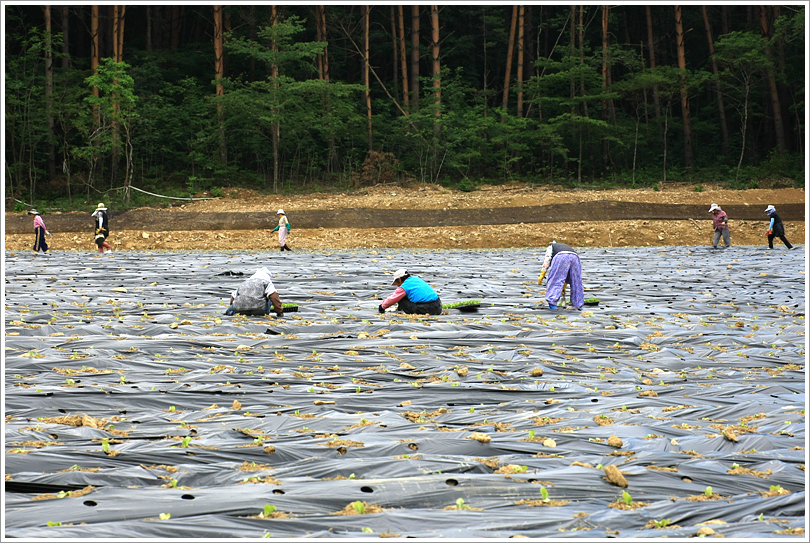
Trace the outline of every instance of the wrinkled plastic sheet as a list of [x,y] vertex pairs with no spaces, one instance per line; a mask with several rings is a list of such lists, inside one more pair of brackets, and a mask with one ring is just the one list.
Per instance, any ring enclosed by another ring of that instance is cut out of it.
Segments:
[[[690,537],[706,526],[729,538],[791,537],[805,528],[805,264],[803,251],[767,251],[758,247],[734,247],[722,252],[700,247],[582,249],[586,298],[599,297],[599,306],[549,312],[536,281],[544,249],[460,251],[361,251],[273,253],[148,253],[5,255],[5,535],[11,537],[336,537],[558,537]],[[389,274],[402,266],[423,277],[440,293],[443,303],[473,299],[483,302],[476,313],[448,310],[441,316],[378,315],[376,307],[392,290]],[[283,317],[224,317],[230,291],[260,266],[269,267],[283,302],[299,303],[299,311]],[[379,513],[336,515],[356,500],[383,508]],[[627,488],[605,480],[605,467],[616,466],[627,480]],[[625,490],[640,508],[615,509]],[[267,504],[288,518],[258,518]],[[84,423],[53,422],[72,415],[88,415]]]

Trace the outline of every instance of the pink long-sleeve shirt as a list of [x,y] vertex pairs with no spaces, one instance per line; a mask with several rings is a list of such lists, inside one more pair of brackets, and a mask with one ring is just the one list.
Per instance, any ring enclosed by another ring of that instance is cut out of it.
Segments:
[[39,227],[40,227],[47,231],[47,229],[45,225],[43,220],[40,215],[35,215],[34,218],[34,227],[35,229]]
[[401,300],[406,296],[406,291],[400,286],[395,290],[393,294],[384,300],[381,304],[384,310],[397,303]]

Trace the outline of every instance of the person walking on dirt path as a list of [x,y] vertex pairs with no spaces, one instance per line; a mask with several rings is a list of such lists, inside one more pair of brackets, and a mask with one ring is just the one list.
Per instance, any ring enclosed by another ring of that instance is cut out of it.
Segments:
[[548,272],[547,286],[545,297],[550,309],[556,310],[566,284],[570,285],[571,289],[570,299],[573,306],[578,310],[582,309],[584,302],[584,289],[582,281],[582,266],[578,253],[569,245],[558,243],[554,240],[548,247],[546,251],[540,275],[538,279],[538,286]]
[[775,237],[778,237],[785,245],[789,250],[794,248],[785,236],[785,232],[783,223],[776,211],[773,205],[768,205],[765,211],[770,217],[769,225],[767,231],[769,249],[773,249],[773,241]]
[[279,319],[283,314],[283,307],[278,292],[274,286],[269,271],[266,267],[262,267],[230,294],[230,305],[224,314],[230,316],[238,313],[246,315],[267,315],[274,311]]
[[708,212],[712,213],[712,218],[714,231],[713,244],[713,249],[718,249],[718,246],[721,235],[726,249],[730,247],[730,234],[728,224],[728,219],[727,215],[716,203],[712,203]]
[[53,236],[47,229],[40,213],[35,209],[30,209],[27,214],[34,217],[34,222],[35,238],[33,248],[33,254],[37,254],[41,249],[44,254],[50,254],[48,244],[47,246],[45,235]]
[[410,275],[405,268],[396,270],[392,284],[397,286],[396,290],[378,306],[379,313],[385,313],[386,309],[394,304],[398,304],[396,309],[407,314],[423,314],[438,315],[442,313],[442,305],[439,296],[431,286],[421,278]]
[[99,203],[96,209],[91,216],[94,217],[95,232],[94,236],[94,240],[98,248],[98,253],[107,252],[112,252],[112,247],[105,241],[109,235],[109,225],[107,213],[106,214],[107,209],[103,203]]
[[291,230],[291,226],[283,209],[278,209],[277,215],[279,218],[279,224],[271,232],[279,231],[279,240],[280,252],[285,250],[290,251],[292,250],[287,246],[286,241],[288,234]]

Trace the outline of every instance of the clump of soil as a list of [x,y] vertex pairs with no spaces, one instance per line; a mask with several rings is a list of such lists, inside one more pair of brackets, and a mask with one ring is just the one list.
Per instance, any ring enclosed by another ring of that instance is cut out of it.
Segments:
[[764,472],[754,470],[747,468],[738,467],[738,468],[727,469],[727,474],[745,474],[750,475],[761,478],[766,478],[772,474],[772,471],[769,469]]
[[608,445],[613,447],[620,448],[623,446],[623,441],[615,435],[611,435],[608,440]]
[[472,439],[478,441],[482,443],[488,443],[491,441],[491,437],[489,435],[479,432],[473,432],[468,438],[468,439]]
[[609,465],[604,467],[605,477],[603,478],[612,484],[622,487],[627,487],[628,483],[625,477],[617,467],[613,465]]
[[[375,504],[369,504],[364,501],[362,503],[364,507],[364,514],[371,514],[385,512],[383,508]],[[354,507],[352,502],[346,506],[340,511],[331,514],[336,515],[343,515],[348,516],[361,514]]]
[[341,440],[337,439],[318,444],[328,447],[343,447],[347,446],[352,447],[364,447],[364,443],[357,441],[345,440]]
[[542,506],[546,507],[551,506],[551,507],[562,506],[566,505],[570,500],[556,500],[550,499],[547,501],[541,499],[537,500],[524,499],[519,501],[513,502],[517,505],[525,505],[531,507],[535,507]]
[[651,505],[649,502],[633,501],[628,505],[623,501],[619,501],[608,504],[609,509],[610,508],[622,510],[633,510]]
[[74,498],[83,496],[88,494],[92,491],[94,487],[89,485],[80,490],[70,491],[66,492],[64,496],[60,496],[55,494],[46,494],[38,495],[32,498],[31,501],[37,501],[53,499],[57,499],[63,497],[70,497]]

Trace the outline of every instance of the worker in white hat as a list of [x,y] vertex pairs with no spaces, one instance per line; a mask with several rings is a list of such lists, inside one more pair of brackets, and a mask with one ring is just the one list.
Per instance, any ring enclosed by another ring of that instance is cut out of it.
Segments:
[[291,228],[290,224],[283,209],[278,209],[277,214],[279,218],[278,226],[272,230],[272,232],[279,231],[279,241],[280,251],[292,251],[286,244],[286,240]]
[[392,282],[397,288],[394,293],[382,302],[378,307],[379,313],[384,313],[386,309],[394,304],[398,304],[396,309],[408,314],[425,314],[438,315],[442,313],[442,305],[439,296],[429,284],[419,277],[412,276],[403,268],[396,271]]
[[109,235],[109,225],[107,213],[106,214],[107,209],[103,203],[99,203],[96,209],[91,216],[94,217],[95,224],[94,235],[94,240],[98,248],[98,253],[107,252],[112,252],[111,246],[105,241]]
[[778,237],[785,245],[789,250],[794,248],[785,236],[785,232],[783,222],[777,213],[773,205],[768,205],[765,211],[770,217],[769,225],[767,231],[769,249],[773,249],[773,241],[775,237]]
[[728,224],[728,218],[726,213],[716,203],[712,203],[709,210],[712,216],[714,232],[713,243],[713,249],[718,249],[718,246],[721,235],[726,249],[730,246],[730,234]]

